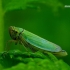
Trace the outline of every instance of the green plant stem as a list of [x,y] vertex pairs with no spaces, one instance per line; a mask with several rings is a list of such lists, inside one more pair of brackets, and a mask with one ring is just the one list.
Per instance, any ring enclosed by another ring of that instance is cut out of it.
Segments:
[[0,52],[4,50],[3,49],[4,44],[3,46],[4,40],[4,25],[3,20],[4,22],[3,17],[4,12],[3,14],[2,4],[2,0],[0,0]]

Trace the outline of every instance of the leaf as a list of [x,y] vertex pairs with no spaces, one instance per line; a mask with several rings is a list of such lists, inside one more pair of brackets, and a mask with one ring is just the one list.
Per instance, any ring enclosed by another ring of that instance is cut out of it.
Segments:
[[11,50],[13,51],[5,52],[0,53],[0,64],[2,60],[2,64],[3,63],[2,65],[5,67],[3,68],[7,68],[3,70],[40,70],[38,69],[43,70],[70,70],[70,66],[63,61],[62,60],[58,60],[54,55],[50,53],[46,55],[45,55],[40,52],[33,53],[31,52],[22,52],[18,50]]
[[3,0],[3,8],[5,12],[12,10],[20,9],[24,10],[25,9],[28,7],[33,7],[31,8],[36,7],[38,8],[36,9],[41,9],[41,8],[40,4],[47,5],[45,6],[50,6],[53,11],[57,11],[59,8],[60,6],[62,9],[63,6],[64,5],[57,0],[52,1],[54,0]]

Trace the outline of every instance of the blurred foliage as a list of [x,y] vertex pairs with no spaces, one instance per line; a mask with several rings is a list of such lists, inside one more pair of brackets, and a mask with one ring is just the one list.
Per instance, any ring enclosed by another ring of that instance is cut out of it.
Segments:
[[[68,0],[65,1],[61,0],[53,0],[55,1],[51,0],[0,0],[0,44],[1,42],[0,47],[0,51],[3,51],[3,47],[4,48],[7,50],[8,49],[6,45],[7,42],[10,38],[8,31],[9,26],[14,26],[21,27],[29,31],[33,32],[33,33],[38,35],[42,37],[59,45],[68,52],[68,56],[64,58],[63,58],[65,62],[68,62],[66,63],[70,64],[69,58],[70,60],[70,53],[69,55],[70,51],[69,49],[70,47],[70,18],[69,20],[70,16],[70,9],[66,8],[64,8],[65,3],[66,5],[70,3],[70,1]],[[15,48],[22,50],[20,51],[25,51],[23,47],[21,46],[23,45],[14,45],[12,42],[11,45],[7,45],[11,48],[9,49],[17,49]],[[62,66],[60,67],[64,69],[69,67],[68,66],[68,65],[61,60],[58,60],[57,63],[61,64],[57,66]],[[14,68],[21,66],[21,65],[25,67],[26,65],[21,63],[19,64],[18,65],[13,67]],[[55,64],[51,65],[54,69]],[[35,64],[35,62],[31,63],[34,64]],[[46,61],[47,63],[49,62],[47,61]],[[45,64],[44,61],[43,63]],[[6,60],[5,62],[7,62]],[[38,66],[37,64],[36,66]]]
[[[59,7],[64,7],[62,6],[64,5],[57,0],[52,1],[54,0],[19,0],[21,1],[17,0],[9,0],[11,1],[7,0],[6,1],[4,0],[3,1],[3,8],[6,12],[11,10],[20,9],[24,10],[25,9],[28,7],[33,7],[33,9],[35,5],[38,9],[39,8],[40,8],[39,4],[37,3],[41,3],[50,7],[54,9],[51,10],[56,11],[57,11]],[[36,6],[36,5],[37,5],[38,6]]]
[[39,52],[32,53],[30,52],[24,52],[24,53],[18,50],[11,50],[13,51],[5,52],[0,53],[0,63],[3,65],[5,69],[3,70],[40,70],[38,69],[43,70],[47,70],[45,69],[50,70],[69,70],[70,68],[70,66],[65,63],[64,61],[60,60],[58,60],[55,56],[50,53],[49,53],[46,55],[43,54]]

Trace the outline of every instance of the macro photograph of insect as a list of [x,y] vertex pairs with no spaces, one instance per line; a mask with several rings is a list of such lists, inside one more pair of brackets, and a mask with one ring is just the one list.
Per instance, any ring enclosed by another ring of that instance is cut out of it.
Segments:
[[52,1],[54,0],[0,0],[0,70],[70,70],[70,36],[70,19],[69,21],[70,13],[70,8],[69,4],[70,2],[69,0],[65,1],[56,0]]

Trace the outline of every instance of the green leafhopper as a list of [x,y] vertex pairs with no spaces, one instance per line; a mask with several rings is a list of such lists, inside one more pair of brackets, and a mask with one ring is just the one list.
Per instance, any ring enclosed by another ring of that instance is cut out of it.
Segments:
[[66,56],[67,54],[68,53],[64,50],[61,50],[63,49],[59,46],[43,38],[39,37],[39,36],[32,33],[22,28],[17,27],[13,26],[10,26],[9,29],[9,31],[11,38],[17,42],[19,42],[19,43],[24,45],[26,48],[30,48],[31,50],[31,51],[35,52],[36,51],[40,51],[44,53],[50,52],[56,55],[61,56]]

